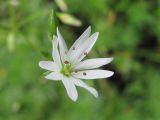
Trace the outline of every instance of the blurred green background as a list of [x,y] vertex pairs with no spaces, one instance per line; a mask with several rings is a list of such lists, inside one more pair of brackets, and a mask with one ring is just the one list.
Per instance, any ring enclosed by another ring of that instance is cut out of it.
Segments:
[[[23,0],[0,0],[0,120],[160,120],[160,41],[160,1],[152,0],[94,0]],[[60,30],[66,41],[69,47],[84,30],[91,24],[92,32],[99,31],[100,35],[94,47],[88,57],[114,57],[114,61],[110,64],[103,67],[103,69],[111,70],[115,72],[115,75],[108,79],[88,81],[86,80],[87,83],[97,89],[99,93],[99,97],[98,100],[85,90],[78,87],[79,97],[77,102],[72,102],[67,96],[66,91],[61,82],[48,81],[44,79],[44,70],[39,68],[38,63],[41,60],[48,60],[52,59],[51,54],[51,33],[55,33],[56,21],[58,22]],[[56,13],[51,10],[55,9]],[[51,14],[54,13],[54,18]]]

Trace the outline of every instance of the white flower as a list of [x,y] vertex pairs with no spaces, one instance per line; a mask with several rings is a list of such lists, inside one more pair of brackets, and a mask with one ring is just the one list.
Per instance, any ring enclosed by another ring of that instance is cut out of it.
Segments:
[[47,79],[52,80],[62,80],[63,83],[69,97],[74,101],[76,101],[78,97],[78,94],[75,85],[78,86],[85,88],[87,90],[96,97],[98,97],[98,95],[97,91],[93,88],[85,84],[81,79],[98,79],[105,78],[109,77],[113,75],[113,72],[111,71],[106,70],[94,69],[102,66],[109,63],[114,59],[112,58],[101,58],[89,59],[82,61],[84,57],[88,54],[95,43],[98,37],[98,32],[95,33],[90,36],[91,28],[92,27],[88,27],[85,31],[75,42],[71,47],[68,51],[68,49],[66,44],[57,27],[57,36],[53,35],[53,49],[52,54],[54,61],[41,61],[39,62],[39,66],[44,69],[51,71],[51,73],[44,77]]

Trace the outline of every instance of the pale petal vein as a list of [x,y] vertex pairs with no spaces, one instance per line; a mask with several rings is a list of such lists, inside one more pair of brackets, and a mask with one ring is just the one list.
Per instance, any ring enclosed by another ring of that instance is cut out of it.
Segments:
[[94,59],[88,59],[81,62],[77,65],[76,65],[74,69],[77,70],[84,70],[96,68],[100,67],[109,63],[114,59],[112,58],[96,58]]
[[73,75],[75,78],[86,79],[98,79],[107,78],[113,75],[114,73],[112,71],[104,70],[100,70],[96,69],[98,70],[88,70],[80,71],[72,73],[72,77]]

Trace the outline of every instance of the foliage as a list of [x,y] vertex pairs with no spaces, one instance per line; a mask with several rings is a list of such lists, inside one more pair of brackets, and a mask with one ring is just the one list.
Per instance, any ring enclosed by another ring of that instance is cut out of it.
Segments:
[[[160,58],[160,8],[157,0],[150,1],[138,0],[134,1],[128,0],[115,1],[111,0],[59,0],[54,1],[50,0],[1,0],[0,3],[0,120],[82,120],[140,120],[159,120],[160,116],[160,96],[159,92],[160,84],[159,76]],[[89,81],[86,80],[89,84],[95,87],[99,92],[99,97],[97,100],[84,90],[78,87],[79,95],[79,100],[75,103],[69,99],[63,86],[60,82],[46,81],[43,77],[44,75],[42,70],[38,66],[39,60],[47,60],[51,59],[51,40],[50,33],[55,33],[56,22],[59,26],[69,46],[71,45],[84,29],[91,25],[93,32],[99,31],[100,35],[98,40],[92,51],[88,57],[114,57],[113,64],[103,68],[115,71],[115,75],[107,80]],[[50,14],[53,9],[54,18],[50,18]],[[57,19],[58,23],[53,19]],[[51,22],[53,23],[51,27]]]

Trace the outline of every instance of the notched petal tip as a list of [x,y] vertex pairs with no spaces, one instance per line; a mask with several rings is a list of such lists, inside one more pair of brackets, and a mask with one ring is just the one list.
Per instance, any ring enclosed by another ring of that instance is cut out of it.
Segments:
[[108,78],[114,75],[114,72],[112,71],[106,71],[109,73],[107,73],[105,78]]
[[91,26],[88,26],[87,30],[88,29],[90,32],[91,30]]
[[91,87],[90,88],[90,93],[96,98],[98,98],[98,93],[96,89]]
[[43,66],[42,65],[42,61],[39,61],[38,64],[39,67]]
[[110,73],[110,77],[114,75],[114,72],[113,71],[109,71],[112,73]]
[[108,59],[110,59],[110,62],[114,60],[114,58],[112,57]]
[[43,69],[47,69],[48,67],[48,63],[47,65],[48,61],[39,61],[38,66],[39,64],[39,68],[40,67]]
[[98,40],[97,39],[99,35],[99,32],[97,32],[93,33],[90,37],[92,39]]
[[72,91],[69,95],[69,97],[72,101],[76,102],[78,97],[78,96],[77,92],[76,94],[73,92]]
[[106,64],[108,64],[113,61],[114,58],[112,57],[110,58],[106,58]]
[[97,90],[94,95],[95,98],[99,98],[97,97],[99,96]]
[[112,61],[114,58],[112,57],[108,58]]
[[64,77],[64,75],[62,81],[65,88],[67,92],[68,96],[72,101],[76,101],[78,97],[78,93],[75,85],[71,79],[67,77]]
[[108,78],[114,75],[114,72],[112,71],[108,71],[108,75],[106,75],[106,78]]
[[95,32],[95,36],[98,37],[99,36],[99,32]]
[[99,32],[96,32],[92,34],[89,38],[89,39],[93,40],[93,38],[95,42],[96,41],[99,35]]
[[76,102],[78,97],[79,96],[73,96],[75,97],[70,97],[72,101]]
[[78,94],[76,89],[76,92],[73,92],[73,91],[69,93],[69,96],[72,101],[76,102],[76,101],[78,97]]

